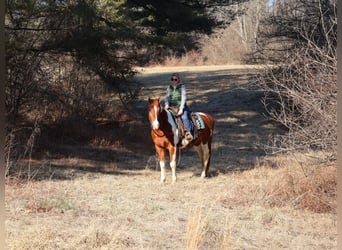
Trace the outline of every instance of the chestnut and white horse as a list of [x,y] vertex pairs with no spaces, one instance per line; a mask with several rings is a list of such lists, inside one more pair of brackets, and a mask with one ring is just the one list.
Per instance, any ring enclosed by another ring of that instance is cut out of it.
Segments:
[[205,178],[210,165],[211,153],[211,147],[214,125],[214,120],[211,115],[200,112],[195,113],[201,117],[204,124],[204,128],[198,129],[194,140],[188,144],[186,140],[179,137],[177,125],[171,112],[166,110],[162,107],[158,98],[148,98],[148,114],[151,127],[151,134],[155,147],[156,152],[159,160],[161,172],[161,182],[165,182],[165,150],[169,150],[170,165],[172,172],[172,181],[175,182],[177,178],[176,175],[176,154],[177,148],[190,148],[193,146],[197,152],[202,162],[202,167],[201,178]]

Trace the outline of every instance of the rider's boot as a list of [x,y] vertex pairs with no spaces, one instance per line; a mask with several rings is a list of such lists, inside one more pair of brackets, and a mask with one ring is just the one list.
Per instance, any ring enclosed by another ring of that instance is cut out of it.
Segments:
[[187,131],[186,133],[185,131],[185,139],[189,141],[189,142],[193,140],[193,137],[191,133]]

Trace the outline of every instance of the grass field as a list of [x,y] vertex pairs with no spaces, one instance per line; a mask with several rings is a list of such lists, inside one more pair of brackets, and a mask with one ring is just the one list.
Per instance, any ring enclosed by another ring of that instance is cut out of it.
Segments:
[[[40,159],[29,159],[30,177],[26,182],[13,177],[6,180],[5,198],[6,216],[6,249],[311,249],[337,249],[336,180],[336,166],[315,167],[312,155],[302,155],[266,156],[263,147],[272,135],[285,132],[266,117],[260,99],[263,95],[255,83],[255,75],[258,71],[258,67],[226,66],[210,67],[147,68],[139,69],[140,73],[137,78],[145,85],[138,100],[131,104],[129,119],[119,127],[117,141],[106,141],[106,135],[116,129],[107,127],[102,137],[96,138],[88,145],[52,145]],[[187,85],[190,106],[193,111],[202,111],[212,114],[216,121],[213,143],[212,162],[208,179],[200,179],[200,162],[194,150],[181,151],[177,183],[171,185],[171,172],[168,168],[165,185],[159,182],[160,176],[150,135],[147,113],[147,97],[152,96],[164,96],[171,72],[180,72]]]

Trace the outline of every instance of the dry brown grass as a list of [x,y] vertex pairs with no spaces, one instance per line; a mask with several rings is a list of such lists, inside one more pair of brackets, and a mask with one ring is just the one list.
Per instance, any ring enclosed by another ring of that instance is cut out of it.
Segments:
[[271,206],[282,206],[288,204],[292,206],[296,209],[306,209],[318,213],[332,212],[336,213],[337,205],[336,201],[337,195],[337,170],[336,166],[329,166],[325,167],[308,165],[296,162],[289,158],[287,158],[286,165],[281,167],[274,172],[268,179],[272,181],[268,184],[268,188],[267,192],[269,197],[267,201]]
[[[205,108],[216,117],[217,123],[213,145],[213,159],[209,178],[202,180],[198,177],[200,161],[194,151],[183,151],[178,174],[178,183],[170,185],[170,168],[167,172],[167,181],[165,185],[159,183],[159,172],[155,170],[154,161],[148,162],[154,155],[153,146],[149,152],[149,124],[134,133],[141,135],[143,146],[122,143],[108,145],[105,136],[94,140],[88,146],[62,145],[58,152],[62,157],[58,158],[56,153],[49,152],[50,156],[39,160],[31,161],[31,169],[37,178],[31,178],[29,182],[16,179],[7,179],[5,194],[6,222],[6,249],[206,249],[337,249],[336,180],[336,166],[316,167],[311,156],[297,154],[272,157],[266,157],[254,143],[263,141],[270,131],[275,132],[274,125],[265,119],[259,110],[253,90],[246,83],[250,83],[245,74],[253,69],[232,68],[227,70],[217,68],[204,74],[201,70],[182,68],[191,94],[191,103],[196,111]],[[160,95],[165,89],[162,83],[177,68],[161,73],[156,68],[145,71],[143,99],[149,94]],[[203,92],[206,98],[212,98],[209,105],[204,101]],[[143,105],[139,112],[147,108]]]
[[[20,185],[16,182],[6,184],[6,249],[174,249],[253,249],[257,248],[284,249],[336,249],[336,214],[326,212],[336,206],[335,199],[332,195],[324,202],[330,204],[329,210],[320,203],[305,197],[304,192],[311,198],[318,194],[314,180],[320,179],[324,183],[333,180],[334,168],[329,166],[325,171],[317,169],[307,174],[314,181],[310,185],[303,181],[303,170],[295,166],[273,168],[265,164],[252,170],[221,175],[202,181],[190,171],[179,171],[179,182],[174,185],[161,185],[158,181],[159,172],[151,170],[146,170],[139,173],[135,171],[125,171],[118,175],[91,174],[77,177],[73,180],[32,182]],[[313,213],[313,209],[319,209],[320,213]]]
[[197,209],[191,209],[188,216],[188,221],[186,235],[187,242],[186,247],[187,250],[199,249],[203,243],[204,238],[206,235],[208,228],[208,221],[207,214],[204,218],[203,215],[203,209],[199,208],[195,208]]
[[171,55],[166,57],[163,62],[160,63],[159,66],[175,67],[176,66],[189,66],[189,65],[193,66],[204,65],[203,61],[203,57],[199,52],[193,51],[189,51],[184,55],[180,57],[181,56]]
[[[236,188],[239,189],[238,202],[247,205],[259,205],[273,207],[290,207],[294,209],[302,209],[312,211],[318,213],[336,213],[337,205],[336,201],[337,195],[337,170],[336,166],[326,166],[326,167],[310,165],[310,160],[307,155],[302,155],[298,154],[296,155],[280,156],[267,160],[272,162],[273,167],[270,167],[269,163],[261,163],[252,170],[244,172],[239,179],[241,178],[243,182],[247,179],[251,181],[247,184],[243,183]],[[255,197],[252,200],[250,196]]]

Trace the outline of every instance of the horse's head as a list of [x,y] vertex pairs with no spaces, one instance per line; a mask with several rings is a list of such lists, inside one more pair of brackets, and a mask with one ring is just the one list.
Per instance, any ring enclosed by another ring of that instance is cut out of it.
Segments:
[[151,122],[152,129],[156,130],[159,129],[160,124],[158,120],[158,117],[162,109],[160,103],[159,98],[149,98],[148,100],[149,104],[148,106],[149,118],[150,124]]

